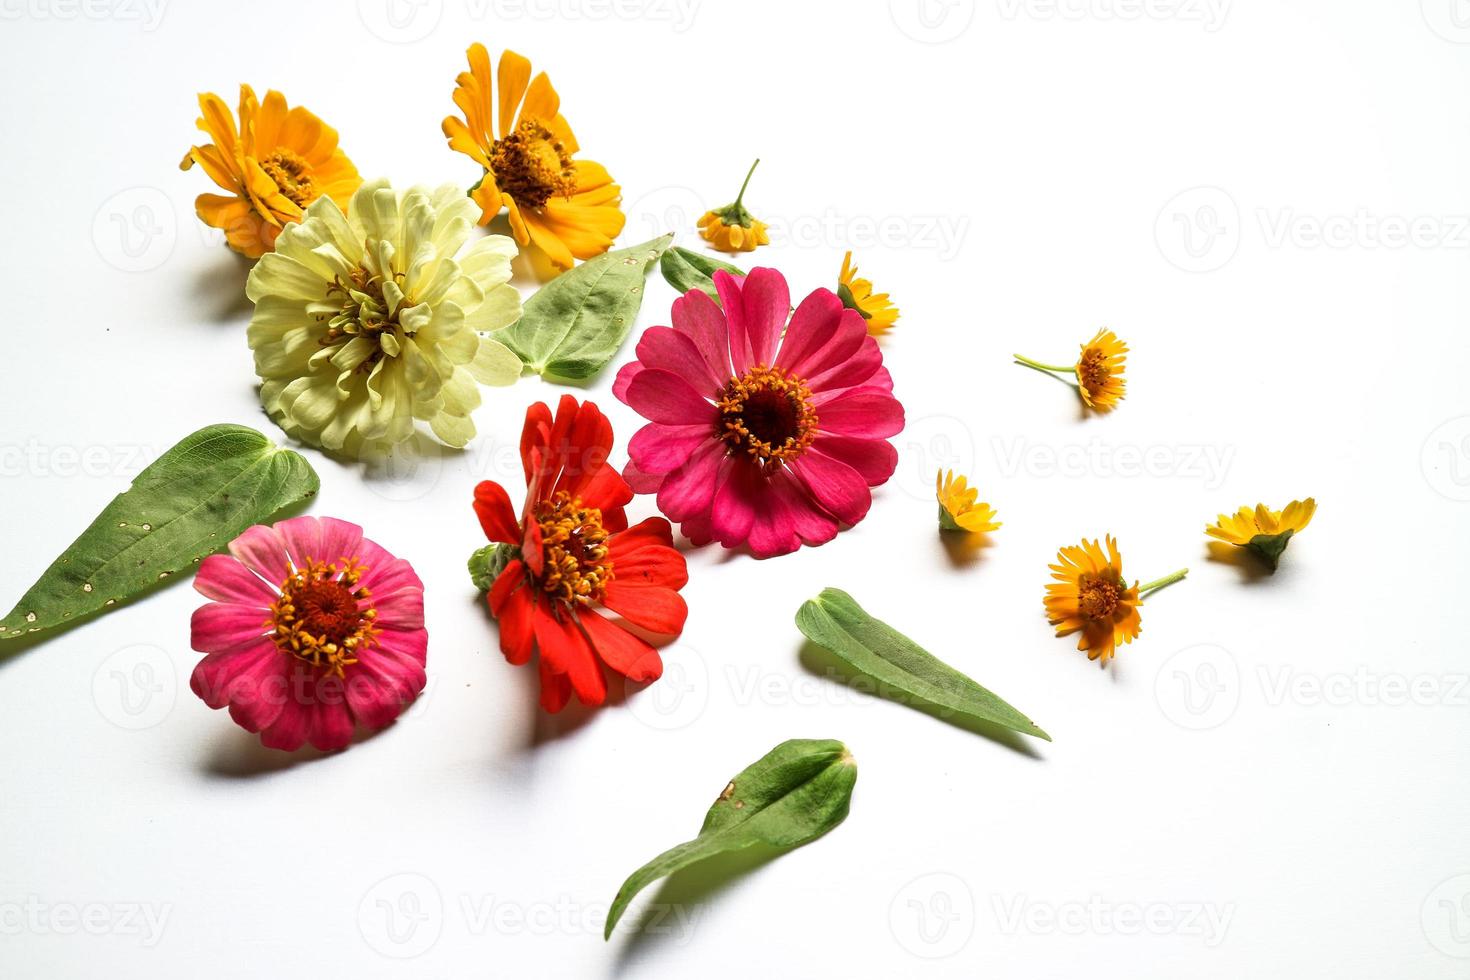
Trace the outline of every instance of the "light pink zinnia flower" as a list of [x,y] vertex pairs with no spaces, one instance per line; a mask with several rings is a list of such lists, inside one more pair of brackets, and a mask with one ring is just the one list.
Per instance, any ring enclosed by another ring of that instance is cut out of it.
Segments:
[[213,601],[196,610],[192,618],[192,647],[207,654],[192,673],[191,687],[211,708],[229,707],[231,718],[270,747],[294,751],[307,741],[320,750],[340,749],[349,745],[356,723],[375,730],[389,725],[424,687],[427,634],[423,620],[422,583],[407,561],[395,557],[363,535],[361,527],[335,518],[302,516],[270,526],[252,526],[228,545],[230,554],[205,557],[195,577],[194,588]]
[[720,305],[700,290],[691,290],[672,305],[672,327],[650,327],[637,343],[637,360],[623,367],[615,381],[613,394],[651,421],[631,439],[625,477],[637,492],[656,492],[658,508],[698,545],[716,539],[727,548],[747,544],[758,557],[770,557],[831,540],[841,525],[854,525],[866,515],[871,502],[870,488],[884,483],[894,471],[898,454],[886,440],[903,429],[904,415],[876,342],[868,334],[864,319],[825,288],[811,292],[786,322],[790,304],[786,279],[774,269],[756,268],[741,280],[721,271],[714,275]]

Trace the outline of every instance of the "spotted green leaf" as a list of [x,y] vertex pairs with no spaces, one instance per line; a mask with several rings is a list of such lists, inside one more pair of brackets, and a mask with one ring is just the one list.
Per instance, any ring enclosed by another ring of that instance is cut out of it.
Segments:
[[840,741],[798,739],[785,741],[731,779],[710,808],[698,836],[659,855],[633,873],[621,886],[609,910],[604,928],[607,939],[632,899],[652,882],[711,856],[760,844],[783,849],[795,848],[823,835],[846,819],[856,775],[856,762]]
[[222,548],[245,529],[315,495],[320,482],[308,462],[296,452],[275,446],[263,434],[242,425],[218,424],[197,431],[168,450],[139,474],[129,489],[115,497],[85,531],[47,569],[0,624],[0,638],[9,639],[47,630],[138,595]]
[[692,289],[700,289],[718,302],[718,295],[712,279],[714,272],[723,270],[737,277],[743,277],[745,272],[732,264],[680,247],[673,247],[664,252],[660,260],[660,270],[665,280],[681,295]]
[[521,319],[493,336],[508,347],[531,369],[544,377],[582,382],[596,375],[618,351],[632,327],[643,298],[646,273],[672,242],[672,233],[637,246],[609,252],[576,266],[547,283],[524,303]]
[[1050,736],[1012,706],[965,675],[946,664],[885,623],[870,616],[849,594],[829,587],[801,606],[796,617],[797,626],[805,636],[868,676],[919,701],[1049,741]]

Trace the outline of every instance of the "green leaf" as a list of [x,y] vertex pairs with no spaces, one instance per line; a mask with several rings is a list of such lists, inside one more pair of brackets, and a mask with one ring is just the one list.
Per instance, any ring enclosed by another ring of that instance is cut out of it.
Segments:
[[647,272],[668,247],[674,237],[671,233],[637,246],[605,253],[557,276],[524,302],[521,319],[492,336],[508,347],[531,369],[544,377],[583,382],[597,374],[616,354],[629,333],[641,305]]
[[746,272],[733,265],[681,247],[674,247],[665,251],[660,261],[660,270],[665,280],[681,295],[692,289],[701,289],[718,303],[718,295],[712,279],[714,272],[722,270],[741,278]]
[[841,590],[826,588],[817,597],[804,603],[796,615],[797,626],[807,637],[863,673],[922,702],[1050,741],[1050,736],[1012,706],[965,675],[941,661],[896,630],[866,613],[851,596]]
[[796,739],[785,741],[730,780],[709,810],[697,837],[662,853],[634,872],[621,886],[609,910],[605,927],[606,940],[633,898],[654,881],[711,856],[760,844],[789,850],[823,835],[846,819],[856,775],[855,760],[840,741]]
[[320,482],[303,456],[272,444],[264,435],[246,426],[219,424],[199,430],[175,445],[140,473],[128,490],[118,495],[43,574],[0,625],[0,638],[8,639],[45,630],[135,596],[224,547],[248,527],[316,494]]
[[1273,571],[1277,568],[1281,557],[1294,533],[1292,528],[1278,534],[1257,534],[1248,542],[1247,547],[1265,561]]

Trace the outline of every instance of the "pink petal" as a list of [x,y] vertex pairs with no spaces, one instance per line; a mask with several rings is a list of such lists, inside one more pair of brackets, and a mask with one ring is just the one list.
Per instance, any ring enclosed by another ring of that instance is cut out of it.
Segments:
[[658,489],[657,502],[660,511],[671,520],[679,522],[709,511],[713,499],[722,461],[726,458],[723,445],[711,442],[678,468],[667,475]]
[[254,606],[264,610],[274,603],[279,593],[232,556],[217,554],[203,558],[194,580],[194,587],[202,594],[211,599]]
[[850,357],[816,376],[807,378],[808,387],[814,392],[821,392],[848,388],[864,384],[883,366],[883,358],[876,341],[870,336],[865,336],[856,352]]
[[674,329],[690,337],[709,366],[710,372],[722,384],[733,376],[729,353],[729,330],[725,314],[708,294],[696,289],[688,292],[673,303],[672,320]]
[[380,628],[398,630],[422,630],[424,623],[423,606],[424,608],[422,589],[410,586],[393,592],[374,592],[366,601],[375,607],[377,611],[376,623]]
[[283,656],[271,639],[261,637],[254,641],[206,656],[196,666],[190,677],[191,690],[211,708],[221,708],[228,704],[236,690],[242,688],[249,690],[257,686],[262,676],[280,672]]
[[646,494],[655,493],[663,482],[664,474],[660,473],[648,473],[641,471],[631,459],[625,466],[622,474],[624,479],[636,494]]
[[753,268],[745,277],[739,292],[739,315],[732,314],[732,304],[726,303],[727,321],[730,326],[730,346],[733,362],[739,374],[756,364],[772,365],[778,343],[790,311],[790,298],[786,280],[777,270],[769,268]]
[[241,645],[266,634],[269,630],[270,612],[257,607],[234,603],[212,602],[195,609],[191,619],[191,645],[194,650],[202,652],[215,652]]
[[749,538],[749,547],[758,558],[768,558],[792,552],[803,544],[818,545],[831,540],[837,533],[837,522],[813,501],[805,487],[786,469],[769,479],[763,507]]
[[868,337],[866,323],[856,311],[840,308],[836,325],[820,345],[801,358],[799,363],[790,367],[791,373],[806,379],[815,378],[842,364],[857,353]]
[[646,368],[666,370],[684,377],[698,391],[707,393],[708,397],[715,397],[729,377],[716,376],[704,355],[690,336],[668,327],[654,326],[645,330],[637,345],[637,355]]
[[866,438],[888,438],[902,431],[904,420],[903,408],[892,395],[880,389],[865,386],[842,391],[823,403],[821,395],[814,398],[818,417],[819,430],[825,434],[849,435]]
[[291,700],[283,704],[275,720],[261,731],[261,743],[267,747],[290,751],[300,748],[306,741],[311,719],[312,705],[308,703],[304,704]]
[[308,739],[311,745],[319,750],[330,751],[346,748],[350,744],[354,729],[353,719],[344,700],[340,696],[329,701],[322,701],[313,706],[310,716]]
[[817,288],[804,299],[793,314],[775,363],[802,378],[810,374],[808,363],[817,357],[835,334],[841,319],[843,307],[838,297],[829,290]]
[[230,714],[232,719],[248,731],[257,732],[273,723],[281,714],[292,699],[292,687],[295,678],[300,675],[292,658],[276,649],[274,657],[264,658],[247,671],[241,671],[237,682],[228,688]]
[[764,479],[757,464],[744,457],[730,461],[728,477],[717,488],[710,510],[712,531],[723,547],[730,548],[737,547],[745,543],[756,520],[757,510],[763,506],[762,494]]
[[613,395],[620,401],[627,404],[626,392],[629,385],[634,377],[645,368],[639,361],[635,360],[623,365],[616,374],[612,388]]
[[368,589],[375,596],[380,593],[386,594],[396,592],[406,588],[423,588],[423,583],[407,560],[398,558],[371,540],[364,538],[358,544],[358,556],[366,568],[359,582],[360,586]]
[[636,376],[628,387],[627,404],[650,421],[672,425],[683,425],[704,422],[712,423],[717,414],[714,406],[697,392],[683,377],[666,370],[646,369]]
[[705,443],[714,441],[714,432],[711,425],[703,423],[694,425],[670,426],[654,423],[641,428],[630,440],[628,448],[630,457],[641,473],[664,474],[682,465]]
[[793,462],[792,469],[822,507],[838,519],[849,526],[857,524],[866,514],[871,504],[871,495],[866,480],[853,468],[811,447],[797,460]]
[[888,441],[833,435],[820,435],[813,443],[811,448],[843,462],[861,474],[871,488],[887,482],[895,470],[898,458],[897,450]]
[[284,540],[276,530],[264,525],[256,525],[249,528],[229,544],[228,550],[248,568],[269,582],[276,583],[284,582],[289,572],[286,560],[286,546]]

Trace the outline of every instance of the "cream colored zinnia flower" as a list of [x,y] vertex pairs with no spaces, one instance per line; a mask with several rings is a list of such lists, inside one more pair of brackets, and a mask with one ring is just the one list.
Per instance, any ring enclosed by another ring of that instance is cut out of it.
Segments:
[[413,188],[399,195],[382,180],[364,184],[351,199],[347,217],[328,196],[311,203],[300,223],[289,225],[248,276],[247,295],[256,305],[247,335],[261,383],[260,396],[265,409],[288,434],[314,445],[355,456],[379,454],[414,435],[416,419],[426,421],[440,441],[459,448],[476,432],[469,413],[481,403],[477,383],[507,385],[521,374],[521,362],[507,347],[483,334],[512,324],[521,314],[519,294],[508,282],[516,245],[506,236],[487,236],[464,248],[479,215],[478,206],[456,187]]

